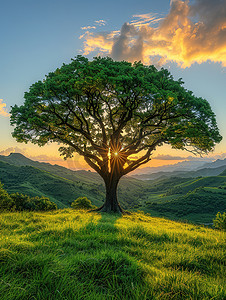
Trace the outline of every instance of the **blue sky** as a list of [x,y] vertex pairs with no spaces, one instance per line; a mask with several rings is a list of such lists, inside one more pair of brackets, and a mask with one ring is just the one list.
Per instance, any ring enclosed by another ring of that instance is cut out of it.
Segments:
[[[82,27],[95,26],[97,29],[87,29],[92,32],[94,39],[99,33],[104,37],[107,32],[119,31],[124,23],[134,21],[134,15],[155,14],[155,18],[164,18],[170,11],[170,1],[166,0],[152,1],[136,1],[130,0],[118,1],[74,1],[70,0],[60,1],[47,0],[41,1],[24,0],[18,1],[1,1],[0,54],[0,95],[1,103],[7,104],[5,108],[9,112],[10,106],[23,104],[23,95],[32,83],[44,78],[46,74],[67,62],[78,54],[82,54],[85,38],[80,40],[80,36],[86,32]],[[178,62],[167,60],[163,66],[169,68],[175,79],[182,77],[185,82],[185,87],[193,91],[195,95],[200,96],[207,99],[215,112],[221,133],[224,139],[216,148],[215,154],[226,153],[226,68],[220,63],[220,59],[226,63],[226,50],[216,62],[206,61],[200,64],[194,62],[190,67],[184,68],[178,67]],[[9,125],[9,117],[0,114],[0,153],[4,154],[7,149],[19,148],[31,156],[30,152],[34,152],[32,156],[47,155],[57,158],[57,146],[51,145],[40,149],[36,146],[19,144],[15,142],[11,136],[12,129]],[[214,2],[216,6],[221,3],[225,9],[224,14],[226,21],[226,1],[218,1]],[[100,52],[100,48],[88,54],[90,58]],[[190,4],[199,3],[205,0],[190,1]],[[158,154],[164,154],[166,150],[160,149]],[[106,24],[100,23],[94,21],[104,20]],[[173,150],[170,155],[179,155]],[[179,152],[184,157],[190,154]],[[210,13],[204,11],[203,15]]]

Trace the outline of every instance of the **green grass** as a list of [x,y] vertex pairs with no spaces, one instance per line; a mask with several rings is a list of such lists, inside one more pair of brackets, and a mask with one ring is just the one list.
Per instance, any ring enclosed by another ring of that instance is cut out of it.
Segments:
[[16,166],[0,161],[0,181],[4,184],[4,188],[10,193],[20,192],[21,193],[26,194],[32,197],[39,196],[43,196],[49,197],[51,201],[55,202],[59,208],[69,207],[71,202],[77,198],[81,196],[85,196],[92,200],[95,205],[102,205],[103,201],[99,201],[104,199],[104,193],[98,190],[98,186],[96,182],[91,184],[83,183],[79,181],[73,181],[66,178],[63,178],[50,173],[31,166]]
[[163,200],[169,200],[164,202],[156,201],[156,203],[151,202],[146,202],[146,207],[145,211],[157,215],[162,215],[170,219],[176,219],[185,220],[197,223],[212,223],[213,219],[219,211],[222,213],[226,210],[226,190],[214,187],[201,187],[189,192],[185,195],[177,195],[176,198],[173,194],[171,199],[169,199],[170,196],[163,197]]
[[0,213],[0,290],[1,300],[46,299],[51,300],[82,299],[86,300],[101,299],[129,299],[217,299],[221,300],[226,298],[225,275],[225,234],[219,231],[198,226],[151,217],[140,213],[124,216],[90,213],[68,209],[53,212],[39,213],[24,212],[20,213]]
[[[151,215],[164,217],[175,220],[188,221],[198,224],[203,223],[211,223],[217,212],[223,212],[226,208],[226,177],[223,172],[220,176],[215,176],[192,178],[182,178],[174,177],[143,181],[128,177],[123,177],[119,184],[118,191],[119,202],[124,209],[133,210],[142,210],[151,214]],[[33,197],[38,196],[45,196],[57,204],[58,208],[67,208],[77,197],[86,197],[91,200],[93,205],[97,206],[101,206],[105,198],[105,188],[104,183],[100,176],[94,172],[80,171],[74,171],[55,165],[55,166],[45,163],[36,162],[29,159],[20,154],[12,154],[9,156],[0,156],[0,181],[4,184],[4,188],[10,193],[19,192]]]

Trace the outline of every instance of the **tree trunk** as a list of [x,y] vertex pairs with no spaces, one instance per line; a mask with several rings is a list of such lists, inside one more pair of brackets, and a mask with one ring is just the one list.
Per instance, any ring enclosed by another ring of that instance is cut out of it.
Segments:
[[106,194],[106,198],[104,204],[99,208],[96,210],[99,211],[106,212],[123,213],[123,209],[120,206],[117,197],[117,189],[118,183],[120,178],[114,177],[109,176],[109,178],[105,179]]

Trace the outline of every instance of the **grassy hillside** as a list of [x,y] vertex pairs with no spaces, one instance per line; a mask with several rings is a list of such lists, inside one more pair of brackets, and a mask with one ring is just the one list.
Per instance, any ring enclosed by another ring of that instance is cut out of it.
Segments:
[[141,214],[134,214],[122,217],[103,214],[101,215],[68,209],[49,213],[2,213],[0,220],[0,290],[1,300],[45,299],[52,300],[67,300],[82,299],[86,300],[123,299],[203,299],[225,299],[226,295],[225,276],[225,236],[223,232],[192,225],[154,218]]
[[0,180],[4,185],[4,187],[9,193],[18,192],[30,195],[31,196],[41,196],[43,195],[49,197],[51,201],[55,202],[59,208],[68,207],[72,201],[81,196],[85,196],[89,198],[96,205],[100,205],[104,198],[104,193],[99,190],[97,184],[88,184],[83,182],[77,181],[73,181],[65,178],[59,177],[48,172],[29,166],[16,166],[0,161]]
[[[139,180],[129,177],[121,178],[118,190],[118,197],[121,204],[124,209],[135,210],[139,209],[157,216],[163,216],[171,219],[180,220],[188,220],[197,223],[212,223],[212,220],[218,211],[222,212],[226,210],[226,170],[218,176],[191,178],[172,177],[146,181]],[[0,156],[0,179],[9,193],[16,192],[27,194],[31,196],[47,196],[61,208],[68,207],[73,200],[81,196],[85,196],[89,198],[95,206],[101,206],[105,197],[105,186],[100,176],[94,172],[80,171],[73,171],[59,166],[36,162],[29,159],[20,154],[12,154],[8,156]]]
[[4,156],[0,155],[0,161],[8,163],[12,165],[21,167],[22,166],[31,166],[50,173],[55,175],[59,177],[65,178],[71,180],[75,182],[79,182],[80,181],[84,183],[91,183],[94,181],[97,183],[102,183],[102,180],[100,176],[95,172],[91,172],[83,170],[77,171],[73,171],[64,167],[57,165],[52,165],[48,163],[40,162],[29,159],[23,155],[19,153],[12,153],[8,156]]
[[[16,192],[27,194],[31,196],[39,196],[44,195],[48,197],[61,208],[69,206],[72,201],[78,197],[83,196],[88,197],[94,205],[101,206],[105,197],[105,188],[104,183],[99,175],[93,172],[83,171],[72,171],[59,166],[53,166],[43,163],[35,162],[21,155],[17,154],[6,157],[4,161],[0,159],[0,180],[4,185],[5,188],[9,193]],[[125,209],[131,208],[139,202],[139,199],[142,195],[147,183],[129,177],[125,177],[120,182],[118,191],[121,204],[122,204]]]
[[218,188],[210,187],[201,187],[189,192],[183,196],[179,196],[176,200],[174,197],[166,202],[160,203],[161,202],[153,203],[146,203],[146,207],[143,209],[146,211],[152,212],[152,214],[160,216],[165,216],[171,219],[179,219],[188,220],[197,223],[212,223],[213,217],[219,212],[223,213],[226,209],[226,191]]
[[154,185],[152,184],[148,190],[150,192],[145,194],[140,202],[139,209],[157,216],[163,216],[171,219],[191,221],[197,223],[212,223],[213,218],[219,211],[222,212],[226,211],[226,177],[223,172],[220,176],[216,176],[196,178],[187,178],[189,179],[175,177],[154,181]]

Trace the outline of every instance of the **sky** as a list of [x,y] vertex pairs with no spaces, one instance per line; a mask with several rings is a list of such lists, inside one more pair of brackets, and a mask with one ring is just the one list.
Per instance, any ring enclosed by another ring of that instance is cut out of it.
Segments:
[[[105,1],[39,0],[14,0],[4,1],[0,0],[1,8],[0,45],[0,155],[7,155],[13,152],[19,152],[35,160],[59,164],[75,169],[82,169],[87,167],[82,158],[77,155],[73,158],[65,162],[61,159],[57,150],[60,145],[52,144],[40,148],[36,145],[18,143],[12,138],[11,133],[13,129],[10,125],[10,106],[23,104],[23,95],[35,81],[44,79],[45,75],[59,67],[64,63],[69,63],[70,59],[81,53],[89,58],[99,55],[108,55],[116,60],[141,61],[146,64],[154,64],[157,68],[164,67],[168,69],[177,81],[180,77],[185,82],[184,86],[196,95],[207,99],[216,115],[217,121],[223,140],[205,160],[213,160],[226,157],[226,7],[226,0],[195,0],[191,1],[173,0],[144,1],[124,0]],[[200,159],[184,151],[173,150],[168,146],[157,148],[157,150],[148,166],[155,166],[180,162],[184,160]]]

